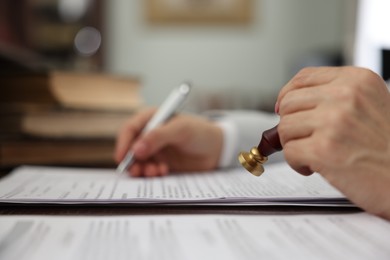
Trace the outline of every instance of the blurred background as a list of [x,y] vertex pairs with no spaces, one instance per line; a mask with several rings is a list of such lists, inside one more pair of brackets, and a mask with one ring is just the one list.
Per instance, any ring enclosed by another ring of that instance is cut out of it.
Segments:
[[253,108],[268,109],[272,106],[278,91],[300,67],[310,63],[340,63],[345,38],[346,22],[345,16],[348,6],[344,1],[299,0],[289,1],[277,0],[231,1],[214,1],[224,3],[233,2],[248,2],[247,18],[243,21],[199,23],[160,23],[150,24],[145,16],[145,1],[114,1],[106,8],[107,22],[107,42],[106,69],[118,73],[128,71],[142,76],[146,101],[156,105],[160,102],[167,90],[184,79],[189,80],[196,86],[195,109],[200,110],[218,107],[223,108]]
[[[136,86],[137,106],[158,106],[172,89],[183,81],[190,81],[195,86],[186,107],[188,111],[197,113],[212,109],[254,109],[272,111],[278,91],[297,71],[306,66],[355,65],[371,68],[388,80],[390,76],[390,16],[386,14],[390,8],[390,1],[386,0],[242,0],[68,0],[1,0],[0,5],[0,72],[2,81],[10,74],[15,75],[15,71],[53,71],[87,73],[124,78]],[[12,93],[8,93],[2,102],[11,102]],[[13,84],[14,92],[23,93]],[[68,107],[60,111],[75,111]],[[84,91],[86,97],[92,92]]]
[[[216,106],[231,108],[251,108],[270,109],[280,88],[302,67],[312,65],[332,65],[353,64],[366,65],[381,73],[380,55],[388,56],[387,51],[389,34],[388,29],[389,19],[385,13],[389,4],[386,0],[361,1],[360,14],[357,0],[295,0],[291,1],[275,0],[192,0],[138,1],[116,0],[111,1],[91,0],[3,0],[0,4],[0,42],[21,46],[50,58],[57,68],[75,70],[99,70],[115,74],[135,76],[142,82],[142,94],[147,105],[158,105],[172,88],[184,80],[192,81],[196,89],[191,105],[197,111]],[[362,53],[354,55],[355,48]],[[360,35],[355,34],[357,25],[359,30]]]

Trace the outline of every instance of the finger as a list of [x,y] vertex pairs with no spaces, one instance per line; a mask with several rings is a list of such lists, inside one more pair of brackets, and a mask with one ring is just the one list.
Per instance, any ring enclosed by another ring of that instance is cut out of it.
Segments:
[[169,171],[169,168],[167,163],[163,162],[159,162],[158,165],[158,169],[160,173],[161,176],[165,176],[168,175]]
[[144,176],[149,177],[153,177],[160,176],[160,173],[158,165],[154,162],[147,162],[149,163],[145,163],[144,170]]
[[309,110],[314,108],[324,100],[327,99],[326,89],[328,85],[322,85],[316,88],[308,88],[296,89],[292,90],[285,94],[284,98],[281,101],[279,105],[279,113],[281,116],[294,113],[300,111]]
[[137,137],[154,113],[156,109],[152,108],[144,111],[130,118],[119,131],[116,141],[115,150],[115,159],[118,163],[123,159],[125,155],[130,148],[133,143],[135,138]]
[[146,134],[139,140],[134,144],[134,152],[136,157],[142,160],[154,155],[159,151],[165,147],[171,145],[177,145],[183,142],[184,138],[188,133],[189,130],[184,122],[178,116],[169,121],[165,124],[162,125],[157,128],[152,130]]
[[154,156],[155,160],[157,164],[158,169],[161,176],[165,176],[169,174],[170,168],[170,162],[169,158],[174,158],[174,156],[172,155],[170,155],[170,153],[168,149],[164,150],[163,150]]
[[139,163],[134,163],[130,166],[129,171],[129,173],[131,177],[138,177],[142,176],[143,173],[142,172],[143,169],[141,164]]
[[299,139],[290,141],[285,144],[283,152],[286,160],[289,165],[296,171],[301,174],[306,176],[311,174],[314,172],[320,172],[320,168],[317,159],[314,154],[311,148],[312,148],[313,143],[310,138]]
[[287,93],[294,89],[298,89],[303,88],[315,86],[327,84],[328,83],[335,79],[338,73],[338,69],[331,67],[309,67],[303,69],[294,76],[282,89],[279,93],[277,100],[277,104],[280,105],[282,100]]
[[317,116],[313,116],[314,112],[312,111],[303,111],[292,114],[286,115],[281,117],[278,127],[278,131],[281,143],[284,148],[285,144],[292,140],[300,139],[308,137],[312,135],[316,128],[320,127],[320,122],[315,120],[322,120]]
[[168,174],[169,170],[169,166],[162,158],[164,157],[159,154],[153,158],[153,161],[151,160],[146,163],[144,168],[144,172],[143,174],[148,177],[163,176],[169,175]]

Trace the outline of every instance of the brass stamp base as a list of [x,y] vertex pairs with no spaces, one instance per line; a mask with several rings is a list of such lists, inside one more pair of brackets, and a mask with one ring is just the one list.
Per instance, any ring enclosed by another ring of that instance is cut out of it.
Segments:
[[251,152],[242,152],[238,155],[238,159],[241,165],[247,170],[251,173],[256,176],[260,176],[264,171],[264,169],[263,164],[267,161],[268,157],[262,156],[260,152],[258,151],[257,147],[253,147],[250,151]]

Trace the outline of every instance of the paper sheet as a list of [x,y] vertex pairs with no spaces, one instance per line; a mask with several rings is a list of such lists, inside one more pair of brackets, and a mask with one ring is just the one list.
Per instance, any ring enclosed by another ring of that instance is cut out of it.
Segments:
[[390,223],[365,213],[353,214],[323,215],[267,216],[202,215],[192,216],[187,215],[175,216],[132,216],[110,217],[51,217],[29,216],[0,216],[0,259],[37,260],[53,259],[60,260],[93,260],[128,259],[144,260],[148,259],[169,260],[195,260],[265,259],[269,260],[278,259],[377,259],[390,259]]
[[282,204],[325,205],[351,205],[344,196],[331,186],[319,175],[315,174],[309,177],[302,176],[294,172],[288,165],[284,164],[269,165],[265,174],[260,177],[255,177],[240,168],[222,172],[192,173],[186,173],[154,178],[131,178],[124,175],[117,183],[115,170],[42,167],[31,167],[27,166],[19,168],[5,178],[0,181],[0,202],[25,203],[157,203],[171,204],[175,203],[200,204],[237,204],[258,205],[271,204],[278,205]]

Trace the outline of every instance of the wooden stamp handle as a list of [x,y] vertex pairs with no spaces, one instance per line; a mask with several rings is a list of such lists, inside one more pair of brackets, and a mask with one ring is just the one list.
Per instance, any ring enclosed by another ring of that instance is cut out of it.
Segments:
[[268,156],[283,149],[282,147],[277,129],[278,125],[276,125],[276,126],[270,129],[263,132],[261,140],[258,146],[258,149],[263,156]]

